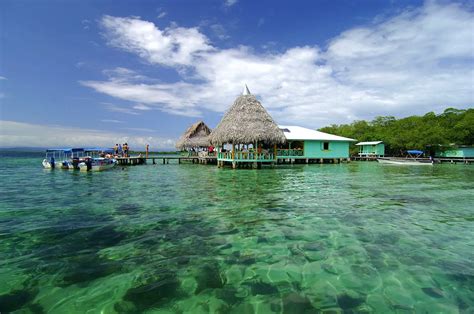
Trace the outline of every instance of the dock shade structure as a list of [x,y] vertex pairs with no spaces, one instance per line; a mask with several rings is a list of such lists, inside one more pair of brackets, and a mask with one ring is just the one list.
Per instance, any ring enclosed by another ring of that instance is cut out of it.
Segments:
[[351,142],[355,142],[356,140],[310,129],[298,126],[292,126],[280,125],[279,127],[283,132],[287,141],[284,145],[279,145],[277,159],[282,160],[287,159],[293,161],[292,162],[304,160],[306,162],[320,162],[329,161],[334,162],[334,160],[340,161],[349,158],[349,146]]
[[198,121],[189,127],[176,143],[176,148],[183,151],[186,150],[190,151],[193,150],[197,151],[202,148],[208,149],[210,143],[209,134],[211,133],[211,129],[202,121]]
[[218,165],[221,166],[226,162],[230,162],[234,168],[239,164],[244,163],[253,163],[257,167],[264,163],[272,163],[276,162],[276,152],[278,144],[283,144],[286,140],[285,136],[276,123],[255,96],[251,94],[246,85],[244,93],[235,100],[233,104],[225,114],[220,122],[210,135],[211,141],[218,149]]
[[360,142],[355,145],[359,147],[359,151],[358,155],[361,157],[383,157],[385,153],[385,146],[383,142],[384,141],[369,141],[365,142]]

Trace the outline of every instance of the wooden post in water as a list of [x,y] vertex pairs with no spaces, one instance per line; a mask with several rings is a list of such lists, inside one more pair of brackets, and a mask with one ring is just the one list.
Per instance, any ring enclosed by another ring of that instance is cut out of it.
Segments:
[[149,152],[149,144],[146,144],[146,158],[148,158]]

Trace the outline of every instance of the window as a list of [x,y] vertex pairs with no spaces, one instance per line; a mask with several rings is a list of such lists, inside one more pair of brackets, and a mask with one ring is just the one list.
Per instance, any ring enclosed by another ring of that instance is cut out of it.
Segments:
[[323,142],[323,150],[329,150],[329,142]]

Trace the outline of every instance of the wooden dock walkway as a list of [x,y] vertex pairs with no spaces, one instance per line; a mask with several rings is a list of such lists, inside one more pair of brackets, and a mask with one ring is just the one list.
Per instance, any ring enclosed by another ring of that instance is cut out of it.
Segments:
[[125,166],[130,166],[148,164],[149,160],[153,164],[161,163],[164,164],[169,164],[170,160],[177,160],[178,165],[182,162],[188,162],[205,164],[212,163],[214,164],[217,163],[217,157],[213,156],[200,157],[198,156],[151,156],[147,157],[139,156],[132,156],[130,157],[120,157],[116,158],[118,165]]
[[[123,166],[127,166],[142,165],[150,163],[154,165],[160,163],[165,164],[169,164],[171,160],[176,160],[178,165],[184,162],[189,162],[195,164],[217,164],[217,156],[168,156],[162,155],[164,156],[152,156],[146,157],[138,156],[124,157],[120,157],[116,158],[118,165]],[[469,164],[474,164],[474,158],[434,158],[434,163]],[[355,161],[376,161],[376,158],[370,157],[351,157],[350,160]]]
[[[435,157],[432,161],[436,164],[446,163],[457,164],[469,164],[474,163],[474,158],[441,158]],[[369,156],[359,157],[361,156],[352,156],[351,159],[353,161],[377,161],[377,157]],[[416,158],[419,160],[429,160],[429,158]]]

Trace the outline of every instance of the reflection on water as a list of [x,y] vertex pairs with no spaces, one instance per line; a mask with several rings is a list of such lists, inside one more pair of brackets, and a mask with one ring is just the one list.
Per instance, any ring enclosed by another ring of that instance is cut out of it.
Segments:
[[474,312],[474,219],[473,196],[474,170],[472,166],[397,167],[366,163],[331,165],[286,166],[259,170],[235,170],[199,165],[154,165],[120,168],[100,173],[85,173],[66,171],[46,171],[40,168],[41,156],[4,156],[0,168],[1,189],[0,212],[0,311],[68,313],[74,312],[135,313],[139,312],[168,313],[255,313],[371,312]]

